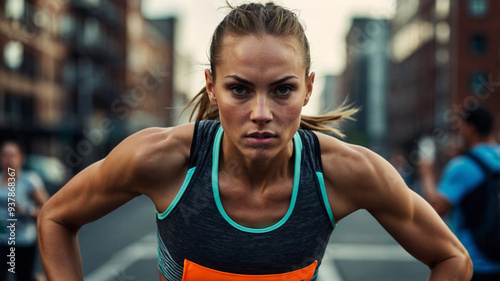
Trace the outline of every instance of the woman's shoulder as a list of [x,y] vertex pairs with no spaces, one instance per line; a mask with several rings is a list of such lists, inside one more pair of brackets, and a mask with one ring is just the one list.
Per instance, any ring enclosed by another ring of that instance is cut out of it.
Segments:
[[134,146],[139,149],[140,152],[147,153],[154,153],[172,150],[179,152],[189,152],[190,147],[195,125],[194,123],[189,123],[187,124],[180,125],[173,127],[153,127],[142,130],[132,135],[125,140],[124,143]]
[[330,186],[348,191],[358,192],[362,190],[363,192],[368,193],[380,191],[388,186],[387,181],[398,182],[399,175],[389,162],[379,155],[365,147],[348,143],[330,136],[317,134],[320,143],[323,172],[326,180],[330,182]]
[[123,167],[125,171],[136,175],[142,178],[148,178],[153,179],[155,175],[163,175],[171,173],[175,173],[187,167],[189,161],[190,151],[194,128],[194,123],[165,128],[155,127],[144,129],[130,136],[121,142],[106,158],[109,159],[110,166]]
[[337,217],[342,218],[346,215],[356,210],[361,209],[373,210],[382,208],[384,204],[389,204],[386,198],[392,198],[397,194],[403,194],[394,191],[399,190],[406,185],[392,165],[382,157],[374,152],[364,147],[347,143],[329,136],[318,134],[318,138],[321,146],[321,153],[324,178],[327,191],[335,200],[335,205],[337,212]]
[[370,173],[374,167],[381,161],[380,156],[365,147],[348,143],[334,137],[319,133],[317,133],[318,139],[320,144],[323,167],[326,173],[335,171],[336,174],[341,173],[345,177],[353,176],[355,178],[360,175],[365,175],[365,173]]

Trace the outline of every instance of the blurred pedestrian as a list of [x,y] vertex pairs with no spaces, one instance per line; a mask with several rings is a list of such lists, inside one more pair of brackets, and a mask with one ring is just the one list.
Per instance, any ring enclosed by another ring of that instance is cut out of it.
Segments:
[[12,141],[8,141],[3,143],[0,149],[0,161],[2,168],[0,190],[0,264],[2,265],[0,273],[0,281],[7,280],[7,276],[13,276],[14,280],[23,281],[34,280],[34,265],[38,254],[37,245],[36,220],[44,203],[48,200],[48,195],[44,187],[42,180],[34,173],[22,170],[24,155],[19,144]]
[[[472,211],[463,203],[470,194],[481,186],[486,178],[485,170],[469,156],[462,154],[451,159],[445,167],[438,185],[434,177],[433,161],[420,160],[420,174],[427,199],[440,215],[449,215],[451,228],[467,249],[473,262],[474,270],[473,281],[481,281],[485,280],[500,281],[500,262],[489,259],[478,247],[472,236],[471,229],[466,219],[466,215]],[[478,158],[493,171],[500,171],[500,145],[496,142],[492,133],[494,119],[490,110],[482,106],[471,106],[460,112],[461,120],[459,132],[464,142],[465,150],[474,155]],[[476,202],[479,206],[486,203]]]
[[77,232],[81,226],[105,215],[138,195],[145,194],[154,202],[157,212],[158,244],[158,260],[160,280],[176,281],[209,280],[315,280],[331,233],[337,222],[358,209],[366,209],[414,256],[431,268],[431,281],[454,280],[470,280],[471,266],[467,252],[441,219],[423,199],[409,190],[395,169],[381,157],[368,150],[312,130],[339,133],[326,125],[352,115],[356,110],[343,108],[322,116],[305,116],[300,113],[311,97],[315,75],[310,69],[311,60],[307,38],[295,13],[273,3],[262,4],[252,3],[234,7],[215,30],[210,49],[210,68],[205,71],[206,85],[192,102],[197,110],[196,122],[171,128],[153,128],[144,130],[124,140],[104,159],[93,164],[77,175],[52,197],[43,209],[38,227],[43,266],[50,280],[83,280],[77,237]]

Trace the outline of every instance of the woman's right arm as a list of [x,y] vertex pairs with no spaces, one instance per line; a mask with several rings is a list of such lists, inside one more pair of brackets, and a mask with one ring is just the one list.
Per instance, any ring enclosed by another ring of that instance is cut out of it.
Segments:
[[81,260],[77,237],[78,230],[85,224],[93,221],[103,216],[139,195],[151,193],[149,189],[157,187],[160,179],[176,177],[187,161],[186,149],[179,149],[179,143],[173,135],[170,129],[153,128],[142,131],[128,138],[121,143],[104,159],[92,164],[73,178],[45,204],[38,219],[38,237],[43,266],[49,280],[83,280]]

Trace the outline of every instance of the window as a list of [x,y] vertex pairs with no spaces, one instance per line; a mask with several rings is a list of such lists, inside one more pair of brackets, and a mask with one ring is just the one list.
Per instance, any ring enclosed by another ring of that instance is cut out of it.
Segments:
[[15,41],[10,41],[8,42],[7,42],[4,48],[3,53],[4,62],[7,67],[12,70],[19,70],[22,64],[23,60],[23,56],[24,50],[23,45],[21,42]]
[[470,53],[477,56],[484,55],[488,52],[488,38],[483,34],[476,34],[470,37]]
[[480,18],[486,16],[488,12],[489,4],[489,0],[468,0],[468,14],[473,17]]
[[5,14],[7,18],[11,18],[19,20],[24,17],[25,9],[25,1],[23,0],[6,0],[5,5]]
[[473,73],[470,77],[469,84],[469,89],[472,94],[477,96],[486,94],[489,90],[490,85],[488,83],[488,78],[486,73],[484,72],[475,72],[477,73]]
[[21,42],[15,41],[9,41],[5,46],[3,52],[3,59],[5,66],[9,69],[23,74],[33,78],[36,73],[36,58],[32,53],[26,52],[24,46]]
[[62,38],[66,40],[70,40],[74,38],[76,30],[76,19],[72,16],[68,14],[61,17],[60,22],[60,34]]
[[4,99],[4,121],[7,126],[16,127],[22,126],[29,127],[33,126],[34,122],[34,100],[33,95],[26,96],[22,97],[11,93],[6,93]]

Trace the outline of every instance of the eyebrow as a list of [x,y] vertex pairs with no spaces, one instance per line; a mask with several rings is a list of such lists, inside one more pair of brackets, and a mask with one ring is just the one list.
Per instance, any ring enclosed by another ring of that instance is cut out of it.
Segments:
[[[226,78],[232,78],[238,81],[238,82],[252,86],[255,86],[255,84],[251,82],[236,75],[227,75]],[[288,75],[290,76],[286,76],[278,80],[271,83],[270,84],[269,86],[274,86],[282,83],[288,80],[293,78],[297,78],[298,80],[298,77],[293,75]]]

